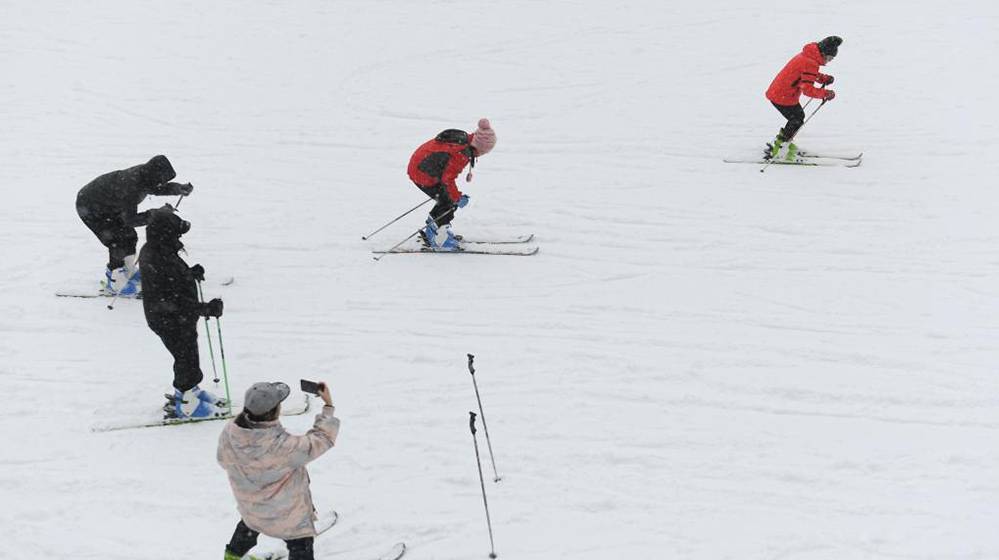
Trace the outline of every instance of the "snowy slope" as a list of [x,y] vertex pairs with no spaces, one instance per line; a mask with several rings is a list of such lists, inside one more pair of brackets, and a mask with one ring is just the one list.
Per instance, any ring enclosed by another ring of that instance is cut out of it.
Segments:
[[[362,558],[404,539],[411,559],[483,558],[490,550],[466,414],[476,406],[465,355],[473,352],[502,483],[487,485],[500,558],[687,558],[692,559],[999,558],[997,339],[999,334],[997,149],[999,132],[993,100],[999,9],[985,1],[804,3],[767,7],[736,2],[404,2],[112,2],[3,2],[0,28],[0,181],[7,189],[0,211],[0,380],[6,397],[0,411],[0,543],[35,558],[219,558],[238,516],[213,452],[221,424],[95,434],[90,426],[157,406],[172,377],[170,357],[144,323],[139,303],[54,298],[55,289],[88,286],[99,277],[106,254],[74,215],[75,192],[93,177],[165,153],[196,191],[180,208],[195,227],[186,237],[189,262],[206,266],[210,296],[225,298],[225,348],[236,392],[259,380],[325,379],[331,383],[343,426],[339,445],[310,468],[316,504],[340,511],[340,524],[317,544],[317,558]],[[369,251],[406,237],[423,219],[415,215],[365,244],[359,237],[421,200],[404,173],[411,150],[444,127],[472,128],[481,116],[491,117],[500,141],[466,188],[473,201],[454,223],[460,233],[536,233],[542,252],[532,258],[390,256],[376,264]],[[762,95],[774,73],[806,42],[833,33],[846,38],[832,66],[837,95],[800,134],[805,148],[863,148],[864,164],[858,169],[769,169],[721,163],[722,155],[759,146],[783,124]],[[305,431],[310,417],[287,419],[290,430]]]

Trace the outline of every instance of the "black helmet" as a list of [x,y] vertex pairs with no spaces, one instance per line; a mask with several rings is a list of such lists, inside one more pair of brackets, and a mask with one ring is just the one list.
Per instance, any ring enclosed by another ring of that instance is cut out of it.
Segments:
[[150,216],[147,224],[146,231],[147,240],[155,242],[166,242],[178,240],[181,236],[189,231],[191,226],[190,222],[181,219],[170,205],[167,204],[162,207],[150,211]]
[[838,48],[842,43],[843,39],[837,36],[829,36],[818,42],[818,46],[820,53],[826,56],[833,57],[837,56]]
[[467,132],[457,129],[447,129],[438,134],[435,139],[440,142],[462,145],[467,145],[469,141]]

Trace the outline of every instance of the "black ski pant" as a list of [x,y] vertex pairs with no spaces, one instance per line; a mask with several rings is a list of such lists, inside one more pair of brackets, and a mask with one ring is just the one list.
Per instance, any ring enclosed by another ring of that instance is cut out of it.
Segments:
[[450,224],[457,209],[456,201],[452,201],[448,195],[446,187],[439,182],[436,186],[430,187],[416,186],[427,196],[435,200],[437,204],[430,210],[430,216],[435,222],[439,226]]
[[188,324],[169,321],[156,321],[149,324],[150,328],[159,336],[166,348],[174,358],[173,370],[174,374],[173,387],[182,392],[192,389],[203,380],[203,374],[200,367],[197,326],[196,321]]
[[138,238],[135,228],[126,225],[120,215],[110,215],[90,207],[78,200],[76,207],[77,213],[86,226],[94,233],[99,240],[109,251],[109,257],[108,268],[113,270],[124,266],[124,257],[135,254]]
[[790,105],[780,105],[772,103],[777,110],[787,119],[787,123],[780,131],[778,136],[785,141],[792,140],[804,122],[805,116],[804,110],[800,104]]
[[[246,526],[244,522],[240,520],[226,549],[229,553],[242,557],[257,544],[257,540],[260,533]],[[289,551],[288,560],[314,560],[313,545],[314,537],[306,537],[301,539],[285,540]]]

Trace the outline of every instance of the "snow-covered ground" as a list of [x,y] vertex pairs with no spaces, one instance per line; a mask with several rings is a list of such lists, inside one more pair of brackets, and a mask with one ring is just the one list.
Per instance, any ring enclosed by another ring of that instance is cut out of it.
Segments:
[[[54,298],[57,288],[88,288],[99,276],[107,255],[74,214],[75,192],[93,177],[165,153],[196,192],[180,209],[195,226],[186,237],[189,262],[206,266],[210,296],[225,298],[224,343],[235,394],[258,380],[321,379],[330,382],[343,424],[339,446],[310,467],[315,500],[341,512],[340,524],[317,542],[317,558],[364,559],[400,540],[413,560],[483,558],[490,551],[467,415],[476,405],[465,353],[473,353],[502,483],[486,483],[500,558],[855,559],[999,559],[999,447],[999,286],[999,215],[995,52],[999,52],[999,8],[985,0],[800,3],[524,1],[170,2],[0,1],[0,245],[0,387],[0,544],[26,558],[219,558],[238,516],[214,451],[221,423],[109,433],[91,433],[94,424],[158,407],[171,379],[171,359],[143,320],[140,303]],[[536,233],[541,252],[532,258],[392,255],[376,263],[369,252],[405,237],[424,219],[416,214],[366,243],[359,237],[422,199],[404,175],[410,151],[442,128],[473,126],[483,115],[492,119],[500,141],[466,189],[473,201],[454,222],[459,233]],[[722,164],[725,153],[756,148],[783,123],[762,95],[773,75],[804,43],[832,34],[846,39],[829,70],[838,94],[800,134],[804,147],[864,149],[861,168],[772,168]],[[308,429],[310,416],[285,420],[294,432]]]

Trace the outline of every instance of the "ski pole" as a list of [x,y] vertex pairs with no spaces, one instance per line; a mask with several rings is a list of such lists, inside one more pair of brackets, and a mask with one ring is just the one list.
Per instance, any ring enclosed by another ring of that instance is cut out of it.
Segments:
[[494,482],[498,483],[501,479],[498,474],[495,463],[493,451],[492,449],[480,396],[475,377],[474,360],[474,355],[468,353],[468,368],[472,377],[481,417],[485,435],[494,473]]
[[791,140],[795,137],[800,130],[810,121],[812,117],[814,117],[817,112],[826,104],[827,100],[823,99],[819,106],[808,116],[799,128],[792,137]]
[[[213,381],[216,385],[219,383],[220,379],[218,375],[214,354],[210,327],[208,317],[205,315],[204,320],[210,355],[214,378]],[[201,281],[197,281],[199,300],[200,304],[204,304],[204,300]]]
[[[825,104],[828,101],[824,99],[816,109],[805,119],[800,127],[795,132],[791,137],[787,139],[787,142],[790,143],[798,133]],[[760,170],[761,173],[765,171],[777,158],[771,158]]]
[[493,559],[497,558],[491,525],[491,520],[489,512],[480,457],[477,441],[475,424],[476,414],[470,411],[469,427],[473,437],[473,444],[474,444],[479,477],[480,477],[480,483],[486,515],[491,547],[491,551],[488,557]]
[[362,236],[362,240],[368,240],[376,234],[396,222],[400,219],[411,213],[419,208],[423,206],[428,202],[434,199],[431,198],[428,198],[428,199],[409,210],[377,229],[373,231],[365,236]]
[[[385,255],[390,254],[398,248],[417,235],[424,229],[420,228],[392,247],[387,251],[374,257],[374,261],[380,261]],[[450,214],[453,214],[457,207],[454,206],[437,219],[443,218]]]
[[220,350],[226,395],[226,406],[228,415],[232,415],[232,403],[227,372],[227,365],[224,352],[224,348],[222,340],[222,334],[220,317],[215,317]]
[[112,299],[112,301],[107,305],[107,309],[112,310],[113,310],[119,294],[116,292]]
[[181,194],[178,199],[177,203],[174,206],[174,210],[178,209],[181,202],[185,197],[185,195],[183,194]]
[[[113,297],[111,302],[107,305],[107,309],[112,310],[113,310],[117,300],[119,298],[120,292],[121,291],[115,291],[115,293]],[[131,275],[126,282],[126,286],[131,279]],[[132,276],[134,276],[134,272]]]

